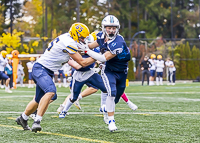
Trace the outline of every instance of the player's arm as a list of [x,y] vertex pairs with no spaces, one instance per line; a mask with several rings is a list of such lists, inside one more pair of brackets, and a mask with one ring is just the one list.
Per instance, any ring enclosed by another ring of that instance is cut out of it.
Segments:
[[83,67],[90,65],[96,61],[92,58],[91,57],[83,59],[81,55],[80,54],[76,52],[77,53],[72,54],[68,53],[73,60],[74,60]]
[[99,43],[98,45],[97,41],[95,41],[89,44],[88,45],[89,48],[92,49],[93,49],[99,46]]
[[77,70],[83,67],[80,65],[75,61],[70,59],[68,62],[69,65]]

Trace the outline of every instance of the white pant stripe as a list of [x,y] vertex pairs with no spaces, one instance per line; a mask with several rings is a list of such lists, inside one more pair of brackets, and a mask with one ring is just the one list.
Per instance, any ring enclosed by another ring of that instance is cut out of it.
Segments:
[[105,66],[103,66],[101,72],[101,74],[103,81],[108,93],[108,96],[111,96],[111,89],[108,78],[107,77],[105,73],[104,74]]

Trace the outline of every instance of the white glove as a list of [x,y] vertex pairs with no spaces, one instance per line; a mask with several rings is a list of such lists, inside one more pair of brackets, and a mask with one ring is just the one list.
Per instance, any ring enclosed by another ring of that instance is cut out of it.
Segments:
[[81,51],[85,52],[85,53],[89,50],[90,50],[87,44],[85,44],[81,42],[79,42],[78,45],[78,50]]
[[99,67],[100,69],[104,69],[105,68],[105,64],[101,64],[103,63],[99,64]]
[[95,73],[99,73],[100,69],[101,68],[91,68],[89,69],[95,72]]

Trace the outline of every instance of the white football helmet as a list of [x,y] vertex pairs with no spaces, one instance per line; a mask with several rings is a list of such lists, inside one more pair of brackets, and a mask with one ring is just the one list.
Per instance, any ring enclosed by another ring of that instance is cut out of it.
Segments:
[[[107,15],[102,21],[101,26],[102,24],[102,30],[104,35],[105,35],[110,39],[111,39],[115,38],[118,33],[120,28],[120,24],[119,21],[115,16],[111,15]],[[117,28],[114,34],[113,36],[113,34],[109,34],[106,32],[106,28],[105,27],[107,26],[116,26]]]

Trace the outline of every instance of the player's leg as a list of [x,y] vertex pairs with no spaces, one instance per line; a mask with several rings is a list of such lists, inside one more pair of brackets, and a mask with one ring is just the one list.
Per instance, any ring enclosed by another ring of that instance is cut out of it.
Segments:
[[30,114],[34,112],[37,108],[38,107],[38,103],[34,100],[33,100],[31,101],[30,101],[28,105],[27,105],[25,110],[16,120],[17,124],[22,126],[24,130],[31,130],[31,128],[29,127],[27,122]]
[[163,72],[158,73],[161,75],[159,75],[160,77],[160,85],[163,85]]
[[144,83],[145,74],[145,71],[143,69],[142,74],[142,87]]
[[149,70],[146,70],[147,80],[147,85],[149,85],[149,78],[150,74]]
[[101,94],[101,103],[100,112],[102,112],[104,117],[104,122],[107,124],[109,124],[108,114],[106,108],[107,91],[107,90],[101,77],[99,74],[96,73],[94,74],[90,77],[88,81],[89,81],[90,84],[91,82],[91,86],[92,84],[94,88],[99,89],[102,91]]
[[58,70],[59,74],[58,75],[58,87],[61,88],[61,70]]
[[28,72],[29,76],[28,84],[28,88],[31,88],[31,76],[32,72]]
[[2,79],[6,80],[5,85],[5,92],[12,93],[12,92],[9,88],[10,77],[9,79],[8,75],[4,74],[6,73],[1,72],[0,75],[0,79],[4,80]]
[[80,93],[77,100],[74,102],[74,104],[80,111],[81,109],[81,107],[79,101],[80,100],[83,98],[88,96],[92,94],[97,92],[98,90],[98,88],[91,84],[87,83],[85,84],[89,87],[84,90],[82,90],[84,91]]
[[62,69],[61,75],[62,73],[63,81],[63,87],[67,87],[66,81],[66,77],[63,70]]
[[116,87],[116,79],[115,75],[110,72],[102,70],[101,73],[104,84],[107,90],[108,95],[106,101],[106,108],[107,110],[109,123],[108,127],[111,132],[115,131],[116,129],[117,131],[117,128],[115,124],[114,116],[115,106],[115,97],[117,92]]
[[33,67],[33,75],[32,73],[33,78],[37,85],[36,91],[36,95],[35,100],[38,104],[39,102],[38,108],[37,115],[35,120],[32,126],[32,131],[36,131],[35,132],[42,130],[41,129],[40,123],[45,112],[48,107],[50,101],[54,96],[56,93],[56,88],[54,83],[52,79],[54,72],[51,71],[45,68],[41,65],[36,63]]
[[159,85],[159,82],[160,72],[157,72],[156,81],[156,85],[160,86]]
[[10,89],[14,89],[13,86],[13,74],[11,74],[10,76],[9,74],[10,82],[9,83]]
[[[124,93],[121,95],[121,97],[133,111],[134,111],[138,109],[137,105],[136,105],[128,99],[127,95]],[[117,89],[118,89],[118,88],[117,87]]]
[[73,78],[71,93],[71,98],[68,99],[64,108],[59,115],[59,118],[65,118],[66,115],[68,111],[72,105],[77,99],[84,84],[85,84],[85,80],[84,82],[79,82],[74,79]]
[[175,71],[173,71],[172,81],[173,80],[172,86],[173,85],[175,85],[176,76],[175,75]]

